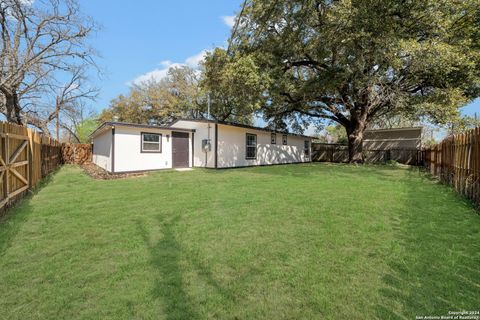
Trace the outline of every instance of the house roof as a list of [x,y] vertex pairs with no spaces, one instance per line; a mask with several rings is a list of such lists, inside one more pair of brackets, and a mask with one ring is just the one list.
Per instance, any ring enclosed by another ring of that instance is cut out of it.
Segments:
[[215,120],[201,119],[187,119],[183,118],[185,119],[179,119],[173,122],[170,126],[173,126],[180,121],[211,123],[237,127],[263,131],[274,133],[284,134],[292,136],[295,136],[307,138],[315,138],[315,137],[304,135],[292,133],[285,131],[272,130],[272,129],[253,126],[242,124],[224,121]]
[[103,122],[101,125],[90,134],[90,137],[93,138],[99,133],[103,131],[104,128],[109,127],[114,127],[118,126],[127,127],[132,127],[146,129],[172,130],[178,131],[191,132],[195,132],[195,130],[189,129],[174,128],[169,126],[159,126],[155,125],[139,124],[123,122]]

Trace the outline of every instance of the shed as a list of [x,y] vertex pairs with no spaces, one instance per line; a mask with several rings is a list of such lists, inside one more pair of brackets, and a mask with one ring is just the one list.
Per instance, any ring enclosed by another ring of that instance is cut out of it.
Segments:
[[366,130],[364,133],[363,148],[366,150],[390,150],[394,149],[411,150],[419,150],[421,147],[422,127],[411,127],[407,128],[379,129]]

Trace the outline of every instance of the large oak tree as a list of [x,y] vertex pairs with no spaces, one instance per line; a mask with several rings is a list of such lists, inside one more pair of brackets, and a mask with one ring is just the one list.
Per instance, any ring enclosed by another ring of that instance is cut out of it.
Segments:
[[479,95],[480,87],[480,0],[246,0],[231,42],[233,54],[237,56],[253,56],[258,67],[269,79],[262,110],[265,118],[273,122],[305,125],[317,119],[328,119],[340,124],[347,132],[351,162],[363,162],[362,143],[364,130],[375,118],[392,114],[406,114],[410,118],[423,118],[435,123],[445,123],[458,115],[458,108]]

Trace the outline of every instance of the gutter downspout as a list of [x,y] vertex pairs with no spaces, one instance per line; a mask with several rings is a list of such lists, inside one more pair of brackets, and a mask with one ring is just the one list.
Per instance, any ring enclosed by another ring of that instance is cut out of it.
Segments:
[[[210,121],[210,113],[211,101],[210,94],[208,94],[207,113],[207,137],[210,148],[211,150],[211,146],[210,129],[211,128]],[[208,154],[209,148],[205,148],[205,168],[207,168],[208,164]]]
[[216,170],[218,167],[218,123],[215,123],[215,149],[214,162],[214,166]]
[[[206,148],[204,149],[205,153],[205,169],[208,165],[208,148]],[[207,127],[207,132],[208,130],[207,136],[207,140],[209,144],[210,142],[210,131],[211,125],[210,127],[210,122],[208,122]]]
[[115,173],[115,128],[113,125],[111,130],[112,138],[112,145],[111,150],[112,154],[111,165],[111,172],[114,173]]

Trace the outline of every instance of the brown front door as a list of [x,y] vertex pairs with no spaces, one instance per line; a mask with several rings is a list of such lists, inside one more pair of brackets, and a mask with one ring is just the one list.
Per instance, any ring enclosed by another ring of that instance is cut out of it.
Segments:
[[172,163],[174,168],[185,168],[189,167],[189,134],[182,132],[172,132]]

